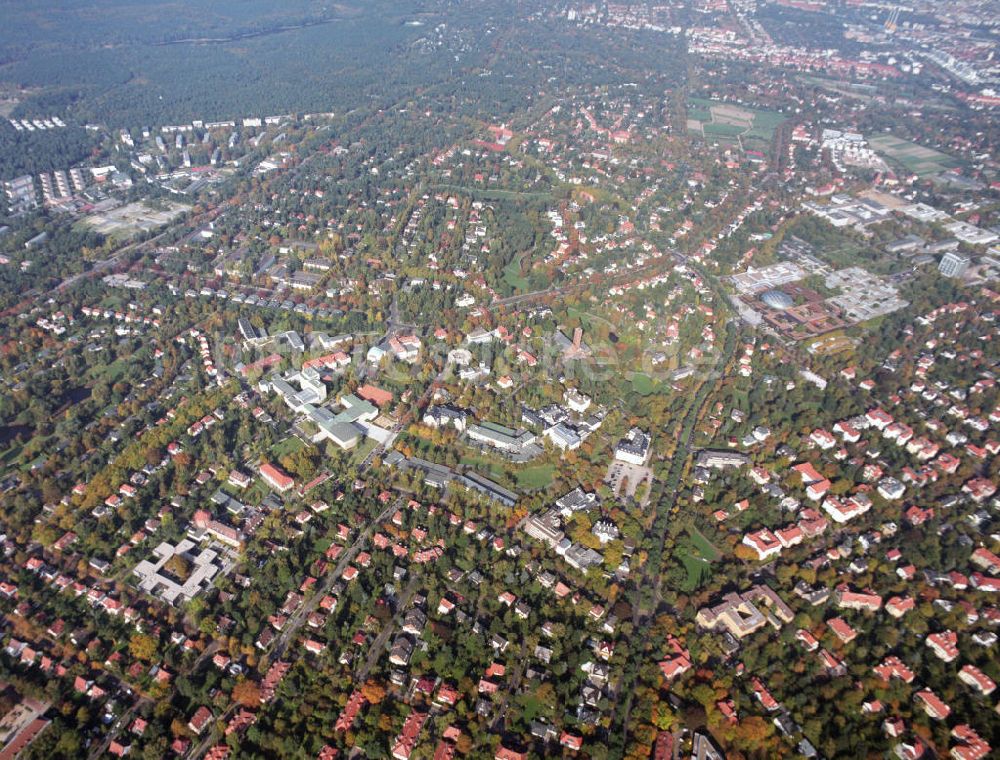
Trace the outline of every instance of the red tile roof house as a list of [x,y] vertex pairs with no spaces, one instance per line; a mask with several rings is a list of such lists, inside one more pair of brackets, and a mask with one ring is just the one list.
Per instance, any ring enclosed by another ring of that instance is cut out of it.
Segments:
[[344,707],[335,725],[335,730],[339,732],[347,731],[353,724],[358,714],[366,699],[358,689],[352,693]]
[[838,617],[827,621],[827,625],[836,636],[844,643],[849,643],[855,639],[858,635],[857,631],[846,622],[843,618]]
[[738,714],[737,714],[734,701],[729,698],[727,698],[716,702],[716,707],[729,725],[736,725],[738,722]]
[[764,708],[768,711],[774,711],[780,708],[780,704],[773,697],[764,685],[759,678],[753,677],[751,684],[755,696]]
[[80,693],[86,693],[90,688],[93,682],[86,679],[81,676],[77,676],[74,681],[74,690]]
[[976,572],[969,577],[973,588],[981,591],[995,593],[1000,591],[1000,579],[987,577],[981,573]]
[[671,681],[689,670],[693,666],[686,652],[670,659],[659,662],[659,666],[663,674],[667,681]]
[[956,457],[948,453],[944,453],[937,457],[934,463],[937,467],[947,474],[954,474],[960,465],[960,460]]
[[806,488],[806,493],[809,498],[814,501],[821,501],[832,486],[831,480],[825,479],[810,483]]
[[996,688],[996,683],[979,669],[971,664],[964,665],[958,674],[958,678],[984,696],[989,696]]
[[269,463],[264,463],[259,467],[259,472],[263,480],[268,483],[271,487],[280,492],[286,492],[290,490],[294,487],[294,480],[288,475]]
[[826,649],[824,649],[819,652],[818,656],[824,667],[831,675],[841,675],[846,674],[846,669],[843,662]]
[[864,702],[862,705],[862,712],[865,714],[878,714],[884,711],[884,707],[883,703],[876,699]]
[[996,485],[984,478],[976,478],[970,480],[963,485],[962,491],[970,495],[975,502],[980,503],[994,494],[997,489]]
[[889,682],[891,678],[895,677],[901,680],[905,683],[912,683],[915,677],[913,671],[909,668],[896,656],[890,656],[883,661],[880,665],[874,668],[874,672],[884,681]]
[[455,745],[445,739],[441,739],[436,748],[433,756],[433,760],[451,760],[454,758],[456,751]]
[[855,592],[851,591],[845,587],[841,587],[836,590],[834,597],[836,603],[839,608],[858,610],[876,611],[880,609],[882,605],[882,600],[881,596],[870,593]]
[[834,432],[840,434],[846,443],[856,443],[860,438],[860,433],[852,426],[848,422],[844,421],[842,422],[837,422],[833,428]]
[[743,539],[742,543],[756,551],[758,560],[764,560],[781,553],[782,546],[777,537],[769,530],[765,528],[754,532],[746,534]]
[[212,721],[214,716],[209,708],[205,706],[201,706],[193,715],[188,724],[188,728],[197,735],[201,734],[209,723]]
[[828,521],[824,517],[814,510],[810,508],[805,508],[800,513],[800,519],[798,526],[805,538],[813,538],[824,533],[828,526]]
[[559,739],[560,745],[569,749],[576,751],[581,750],[583,745],[583,738],[565,731],[564,730]]
[[445,684],[441,684],[434,699],[438,704],[453,706],[458,702],[460,695],[456,689],[449,685]]
[[256,714],[245,709],[240,709],[238,713],[228,722],[224,732],[227,737],[235,733],[240,733],[256,722],[257,718]]
[[866,418],[871,425],[880,431],[882,430],[893,422],[893,417],[883,410],[878,408],[874,408],[866,413]]
[[393,745],[392,757],[396,760],[408,760],[415,746],[422,728],[428,716],[428,713],[412,710],[405,721],[402,730]]
[[887,735],[894,738],[898,737],[904,733],[906,729],[904,721],[898,717],[896,718],[888,718],[882,723],[883,732]]
[[801,642],[804,647],[807,651],[814,651],[818,649],[819,643],[815,637],[808,631],[804,629],[799,629],[796,633],[796,639]]
[[500,745],[495,753],[494,760],[527,760],[528,753],[512,750],[502,745]]
[[968,588],[969,578],[956,571],[951,571],[947,574],[947,578],[953,589],[958,590],[964,590]]
[[190,740],[182,737],[179,737],[173,741],[171,745],[171,750],[178,756],[184,755],[188,750],[191,744]]
[[951,734],[962,743],[951,748],[950,755],[957,760],[982,760],[991,754],[991,745],[981,738],[975,730],[965,724],[961,724],[952,729]]
[[887,601],[885,605],[886,611],[894,618],[901,618],[907,612],[915,608],[915,601],[910,597],[906,597],[894,596]]
[[668,731],[660,731],[654,746],[653,760],[670,760],[674,757],[673,748],[674,742],[672,734]]
[[804,535],[803,530],[798,526],[794,524],[775,531],[775,534],[783,548],[789,548],[802,542]]
[[816,428],[810,435],[810,440],[820,448],[825,450],[831,448],[836,445],[837,442],[835,437],[829,432],[820,428]]
[[1000,575],[1000,558],[992,552],[982,546],[973,552],[970,559],[979,568],[993,575]]
[[934,653],[938,658],[945,662],[951,662],[958,657],[959,651],[957,646],[958,638],[956,633],[949,630],[943,632],[931,634],[926,637],[925,643]]
[[311,653],[316,654],[322,653],[325,649],[325,644],[308,638],[303,644],[304,648]]
[[491,695],[496,693],[499,689],[499,685],[484,678],[479,681],[477,689],[480,694],[484,694]]
[[918,692],[915,696],[915,699],[924,710],[928,716],[934,719],[942,720],[950,716],[951,708],[938,697],[929,688]]
[[902,760],[919,760],[925,756],[927,749],[926,744],[917,735],[913,735],[897,744],[893,749],[894,753]]
[[805,462],[793,466],[792,469],[800,475],[803,485],[806,485],[823,480],[824,478],[815,468],[810,462]]

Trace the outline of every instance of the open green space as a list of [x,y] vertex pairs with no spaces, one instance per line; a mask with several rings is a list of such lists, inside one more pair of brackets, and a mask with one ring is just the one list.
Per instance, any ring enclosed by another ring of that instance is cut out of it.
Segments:
[[957,159],[939,151],[890,135],[879,135],[870,139],[870,143],[873,148],[901,166],[907,171],[922,177],[940,173],[947,170],[961,166],[961,162]]
[[25,445],[17,443],[13,445],[1,454],[0,455],[0,465],[8,466],[14,462],[20,455]]
[[787,119],[784,115],[779,113],[767,111],[754,111],[754,115],[753,124],[750,130],[746,133],[745,137],[755,137],[769,141],[772,137],[774,132]]
[[525,468],[517,472],[516,477],[517,484],[519,488],[527,490],[540,490],[545,488],[550,485],[555,473],[555,466],[550,464],[534,466]]
[[496,463],[484,457],[472,455],[467,455],[460,458],[460,463],[474,468],[482,474],[493,479],[500,479],[504,477],[504,472],[498,467]]
[[766,150],[776,130],[786,119],[785,115],[775,112],[753,109],[742,106],[717,102],[700,98],[690,98],[688,102],[688,129],[708,139],[724,141],[728,138],[741,138],[744,142],[744,147]]
[[290,436],[275,444],[271,449],[271,453],[275,458],[279,459],[301,450],[305,445],[300,439],[294,436]]
[[91,380],[95,380],[99,378],[104,378],[113,384],[122,378],[126,372],[127,366],[126,360],[118,359],[108,365],[97,365],[89,371],[89,376]]
[[637,372],[632,374],[631,379],[632,388],[636,392],[642,395],[650,395],[658,390],[658,384],[645,373]]
[[507,284],[516,292],[523,292],[528,290],[529,286],[529,282],[521,273],[520,265],[517,260],[513,260],[503,270],[503,281]]
[[352,461],[360,463],[377,447],[377,443],[373,438],[363,437],[358,443],[350,452]]
[[717,561],[721,556],[721,552],[696,528],[692,528],[689,533],[692,543],[701,555],[701,556],[710,561]]
[[710,136],[734,137],[739,136],[746,131],[743,127],[735,125],[711,122],[703,125],[702,130],[706,137]]
[[691,105],[698,107],[706,112],[712,107],[719,104],[718,102],[706,98],[692,97],[688,97],[689,109]]
[[711,575],[710,564],[707,560],[695,556],[684,550],[680,550],[675,554],[684,567],[686,572],[686,576],[681,588],[686,594],[694,591],[706,582]]
[[674,555],[684,568],[685,576],[681,586],[681,591],[688,593],[695,591],[707,581],[712,573],[712,564],[721,558],[722,554],[697,528],[691,526],[679,543]]

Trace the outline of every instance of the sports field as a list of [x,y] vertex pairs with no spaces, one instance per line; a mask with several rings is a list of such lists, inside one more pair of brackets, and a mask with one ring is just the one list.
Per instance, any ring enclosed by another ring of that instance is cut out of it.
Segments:
[[701,134],[704,138],[724,142],[738,142],[745,148],[767,150],[775,130],[785,121],[785,116],[779,113],[752,109],[737,105],[721,103],[705,99],[691,98],[689,102],[687,127],[691,131]]
[[960,166],[960,162],[956,159],[941,152],[891,135],[880,135],[870,139],[870,143],[874,149],[899,164],[907,171],[922,177],[936,174]]

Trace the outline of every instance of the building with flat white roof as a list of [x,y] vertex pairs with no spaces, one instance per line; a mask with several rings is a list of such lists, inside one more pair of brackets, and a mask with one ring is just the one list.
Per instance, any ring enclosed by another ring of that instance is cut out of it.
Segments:
[[970,264],[969,258],[957,252],[953,251],[944,254],[938,268],[940,273],[944,276],[950,278],[960,278],[967,270]]
[[563,451],[574,450],[580,446],[582,441],[581,437],[573,429],[562,423],[557,424],[545,430],[544,435],[558,448]]
[[[185,539],[175,545],[165,542],[158,545],[153,551],[152,560],[141,560],[132,571],[139,580],[138,587],[144,592],[158,597],[171,604],[187,603],[210,587],[215,577],[223,570],[216,551],[206,548],[196,554],[192,551],[197,547],[192,541]],[[179,556],[186,562],[190,569],[186,578],[177,577],[165,566],[174,556]]]

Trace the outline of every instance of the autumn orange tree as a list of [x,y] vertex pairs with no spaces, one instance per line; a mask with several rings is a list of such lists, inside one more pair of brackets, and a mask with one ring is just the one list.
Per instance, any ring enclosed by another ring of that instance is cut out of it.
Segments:
[[381,684],[374,680],[369,680],[361,687],[361,692],[365,699],[370,704],[378,704],[384,699],[386,692],[385,688]]
[[148,662],[152,661],[157,656],[157,643],[155,639],[150,636],[143,634],[136,634],[131,637],[129,644],[129,650],[131,655],[137,659]]
[[260,706],[260,689],[256,683],[250,680],[242,680],[234,686],[232,693],[232,699],[239,704],[247,708]]

